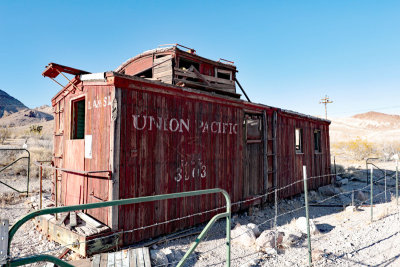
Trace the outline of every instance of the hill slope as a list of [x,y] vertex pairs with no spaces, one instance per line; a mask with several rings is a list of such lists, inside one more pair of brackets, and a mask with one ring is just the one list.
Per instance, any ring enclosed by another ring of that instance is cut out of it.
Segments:
[[353,140],[358,137],[362,138],[375,143],[396,142],[400,141],[400,115],[391,115],[372,111],[365,113],[355,115],[351,117],[336,119],[332,119],[332,123],[330,127],[330,135],[332,143]]
[[45,108],[39,107],[41,108],[31,109],[25,109],[0,118],[0,125],[7,126],[15,127],[28,125],[33,124],[37,124],[39,123],[49,121],[54,119],[53,115],[49,114],[47,110],[49,108]]
[[11,96],[5,92],[1,90],[0,91],[0,118],[6,115],[8,115],[19,111],[27,108],[23,103]]

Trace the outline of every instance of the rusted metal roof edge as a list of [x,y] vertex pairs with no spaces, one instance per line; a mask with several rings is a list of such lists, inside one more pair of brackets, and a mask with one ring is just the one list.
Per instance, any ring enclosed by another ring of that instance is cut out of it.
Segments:
[[301,113],[289,110],[284,109],[280,109],[283,111],[281,112],[287,113],[287,114],[305,118],[317,121],[325,122],[326,123],[331,124],[331,121],[323,118],[321,118],[314,116]]

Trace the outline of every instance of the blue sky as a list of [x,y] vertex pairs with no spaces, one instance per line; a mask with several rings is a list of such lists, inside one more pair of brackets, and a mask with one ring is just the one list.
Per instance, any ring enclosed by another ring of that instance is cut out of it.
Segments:
[[139,1],[0,1],[0,88],[31,107],[48,104],[60,87],[41,74],[47,64],[53,62],[93,72],[101,72],[116,69],[124,60],[164,43],[179,43],[196,49],[199,55],[213,59],[225,58],[234,61],[239,71],[238,78],[252,101],[315,115],[324,115],[324,108],[318,101],[327,94],[335,102],[328,105],[328,116],[342,117],[373,110],[400,115],[400,1],[360,1],[332,1]]

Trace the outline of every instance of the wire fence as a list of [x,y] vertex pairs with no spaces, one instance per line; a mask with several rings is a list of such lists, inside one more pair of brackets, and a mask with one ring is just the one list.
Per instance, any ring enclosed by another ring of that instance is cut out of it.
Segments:
[[[273,253],[266,253],[251,249],[245,250],[237,241],[252,230],[248,230],[232,237],[232,252],[231,265],[237,266],[253,262],[263,261],[269,264],[279,266],[287,257],[281,252],[291,248],[279,243],[277,236],[285,223],[296,218],[305,216],[305,210],[323,208],[319,206],[328,203],[335,209],[330,213],[337,213],[339,207],[334,207],[335,203],[343,208],[351,205],[354,211],[363,208],[369,208],[371,213],[371,224],[385,217],[381,215],[373,217],[374,206],[390,201],[394,197],[398,200],[398,177],[397,172],[391,175],[385,175],[384,177],[374,176],[372,169],[370,173],[360,169],[352,172],[353,176],[371,175],[370,183],[367,185],[368,177],[360,180],[354,179],[355,182],[338,188],[330,186],[333,191],[323,194],[312,195],[306,191],[294,201],[298,206],[286,210],[285,200],[274,198],[269,214],[264,214],[261,221],[256,222],[256,226],[261,230],[272,230],[275,234]],[[222,237],[219,244],[211,245],[219,236],[217,231],[210,231],[203,243],[198,246],[197,253],[188,259],[200,266],[218,266],[226,263],[224,259],[220,258],[217,251],[227,245]],[[41,254],[53,254],[76,245],[117,236],[119,237],[125,234],[143,230],[178,221],[219,211],[227,207],[222,206],[216,208],[176,218],[142,226],[134,229],[120,231],[87,241],[71,243],[41,252]],[[277,196],[278,192],[303,183],[308,183],[312,180],[336,176],[348,175],[348,172],[308,177],[265,193],[245,200],[232,203],[232,206],[240,205],[270,196]],[[307,261],[307,253],[313,254],[313,250],[306,249],[304,233],[299,239],[301,249],[304,255],[303,264],[310,265],[323,261],[333,262],[338,259],[342,259],[344,255],[348,255],[357,248],[351,247],[339,255],[329,256],[331,254],[323,253],[313,262],[312,258]],[[308,234],[311,245],[316,244],[320,247],[324,246],[322,241],[338,233],[330,229],[322,229],[319,234]],[[331,225],[333,223],[327,220],[322,216],[318,216],[311,212],[312,219],[317,219],[319,224]],[[175,266],[180,259],[172,261],[153,265],[154,266]],[[35,255],[36,254],[10,255],[13,260],[19,259]],[[213,257],[212,261],[202,263],[201,257],[208,258]],[[383,214],[387,216],[395,215],[399,216],[398,207],[396,212]],[[303,200],[305,195],[310,196],[310,202]],[[393,178],[396,178],[396,186],[393,186]],[[189,241],[185,246],[191,245]],[[384,184],[380,183],[384,179]],[[211,256],[206,254],[214,254]]]

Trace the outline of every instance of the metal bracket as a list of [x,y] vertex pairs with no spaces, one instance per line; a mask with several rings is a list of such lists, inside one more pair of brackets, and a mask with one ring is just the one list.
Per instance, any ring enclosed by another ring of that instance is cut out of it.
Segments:
[[0,265],[6,264],[7,263],[8,253],[8,239],[9,223],[8,219],[0,219]]

